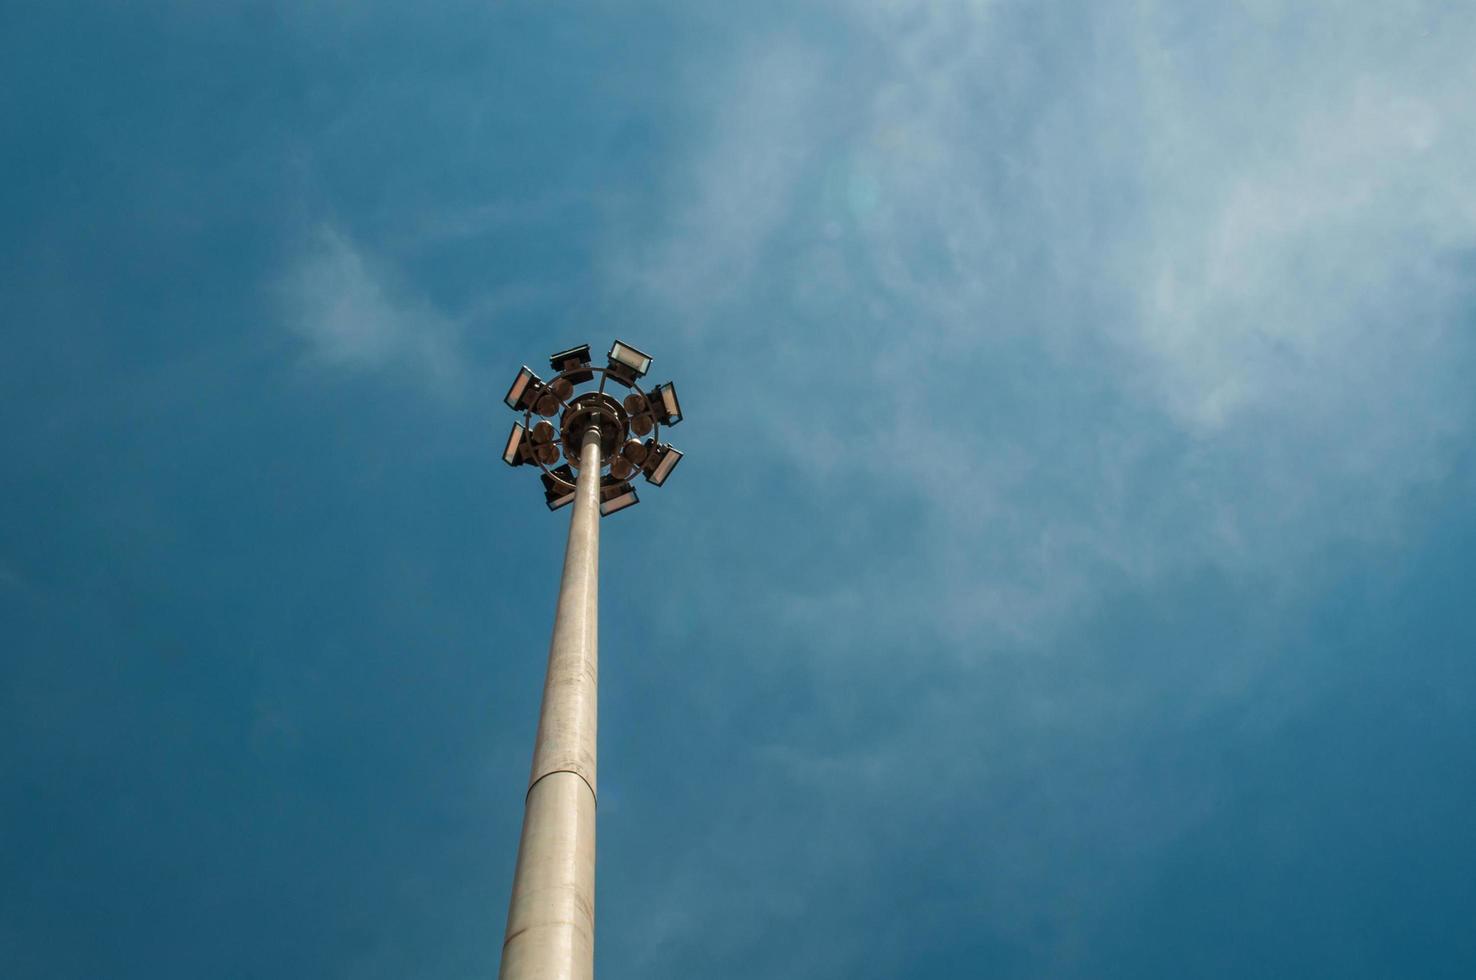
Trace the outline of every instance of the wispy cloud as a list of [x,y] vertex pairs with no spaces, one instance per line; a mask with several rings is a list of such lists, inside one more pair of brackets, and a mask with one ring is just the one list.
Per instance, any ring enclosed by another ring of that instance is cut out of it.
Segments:
[[678,311],[687,323],[701,324],[715,306],[743,287],[754,273],[768,238],[788,219],[806,167],[817,148],[810,128],[814,115],[825,110],[816,100],[822,69],[820,52],[798,42],[784,40],[752,49],[747,56],[724,68],[702,85],[703,101],[717,107],[717,117],[706,121],[710,135],[689,165],[671,177],[660,236],[623,236],[608,254],[607,277],[616,291],[635,286]]
[[[850,536],[879,541],[897,520],[916,531],[803,588],[756,591],[768,633],[747,655],[793,655],[778,638],[802,636],[817,691],[816,716],[774,734],[759,756],[795,790],[844,779],[845,795],[885,809],[891,822],[817,813],[814,833],[851,857],[793,856],[820,890],[842,887],[940,833],[935,813],[969,813],[956,838],[990,842],[956,859],[989,872],[970,887],[985,920],[1026,937],[1042,922],[1061,975],[1072,975],[1093,918],[1143,885],[1147,863],[1214,805],[1215,779],[1160,746],[1260,692],[1285,652],[1288,609],[1324,583],[1330,551],[1394,554],[1411,520],[1410,492],[1445,475],[1472,423],[1471,247],[1476,244],[1476,71],[1468,55],[1476,16],[1432,4],[1368,9],[1264,3],[1196,11],[1193,31],[1171,5],[1078,9],[1042,31],[1040,9],[997,3],[836,4],[847,29],[872,36],[874,59],[845,75],[776,71],[748,56],[710,110],[712,136],[669,174],[672,210],[630,237],[660,257],[647,294],[681,318],[709,310],[703,342],[728,352],[743,342],[768,354],[764,384],[779,394],[742,410],[812,495],[830,502],[813,545],[840,549]],[[1125,596],[1168,595],[1201,575],[1213,591],[1254,594],[1190,644],[1146,655],[1101,626],[1105,609]],[[916,720],[830,741],[868,685],[890,686],[903,656],[930,664],[930,680],[909,691]],[[735,145],[782,148],[788,164],[723,170]],[[1288,673],[1278,712],[1310,690],[1311,666]],[[752,397],[746,378],[715,381],[709,399]],[[855,520],[847,502],[854,491],[872,510]]]
[[353,240],[334,228],[323,227],[279,285],[285,321],[306,342],[310,363],[349,371],[408,370],[423,378],[432,390],[442,393],[458,391],[463,382],[466,365],[460,349],[460,326],[403,285],[390,286],[395,280],[390,270],[375,263]]
[[[1212,12],[1200,31],[1180,32],[1176,10],[1145,3],[1130,18],[1091,9],[1073,29],[1039,32],[1038,14],[986,3],[886,4],[839,8],[854,30],[873,33],[880,60],[837,81],[809,69],[815,58],[747,58],[713,111],[713,136],[669,181],[685,192],[649,249],[661,256],[650,292],[684,314],[722,295],[756,295],[745,316],[780,355],[778,387],[826,391],[802,422],[780,403],[761,422],[821,485],[854,480],[909,488],[921,470],[947,594],[919,588],[918,601],[947,606],[967,633],[993,624],[1027,631],[1088,598],[1109,573],[1142,582],[1201,563],[1292,581],[1300,562],[1333,542],[1397,542],[1406,490],[1441,475],[1470,413],[1467,257],[1475,238],[1476,71],[1459,40],[1476,34],[1470,15],[1418,3],[1402,14],[1261,4]],[[854,452],[844,439],[859,405],[882,430],[868,437],[887,452]],[[760,266],[750,258],[762,240],[784,253]]]

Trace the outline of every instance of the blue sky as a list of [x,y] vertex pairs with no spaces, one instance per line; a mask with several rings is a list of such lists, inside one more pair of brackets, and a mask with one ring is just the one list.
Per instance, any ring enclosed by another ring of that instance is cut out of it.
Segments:
[[1129,4],[866,0],[789,3],[21,3],[0,9],[0,652],[0,975],[20,978],[487,978],[496,970],[566,519],[545,512],[534,480],[497,459],[511,373],[557,349],[619,337],[650,351],[683,393],[685,462],[668,485],[604,524],[598,970],[600,977],[1468,977],[1475,974],[1476,628],[1470,587],[1476,491],[1476,8],[1461,2]]

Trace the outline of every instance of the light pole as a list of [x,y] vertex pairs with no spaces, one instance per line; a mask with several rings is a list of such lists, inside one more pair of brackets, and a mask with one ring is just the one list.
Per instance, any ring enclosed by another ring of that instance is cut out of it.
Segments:
[[[660,441],[660,427],[678,424],[682,417],[674,386],[669,383],[646,392],[639,386],[652,360],[631,346],[615,341],[606,367],[593,366],[587,345],[556,353],[549,361],[555,374],[547,383],[523,366],[504,401],[522,416],[510,432],[502,458],[510,465],[537,464],[550,511],[573,502],[573,506],[500,966],[500,980],[591,980],[593,973],[598,661],[597,648],[599,519],[639,502],[630,480],[639,471],[654,485],[662,485],[683,454]],[[620,401],[604,389],[612,381],[630,390]]]

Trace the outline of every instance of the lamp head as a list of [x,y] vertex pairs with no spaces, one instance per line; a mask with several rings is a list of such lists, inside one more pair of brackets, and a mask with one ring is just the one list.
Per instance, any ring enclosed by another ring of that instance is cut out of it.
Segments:
[[655,386],[648,399],[654,414],[660,423],[667,426],[674,426],[682,422],[682,414],[674,383],[669,382]]
[[510,466],[519,466],[531,461],[532,457],[529,444],[527,430],[521,422],[515,422],[506,442],[503,457],[504,462]]
[[545,490],[545,498],[549,511],[557,510],[574,501],[576,477],[567,464],[562,464],[548,473],[539,474]]
[[541,380],[529,367],[523,365],[504,399],[508,407],[516,411],[526,411],[532,408],[542,393],[544,387]]
[[[585,344],[551,355],[550,364],[555,373],[561,373],[582,367],[586,368],[591,365],[590,346]],[[568,381],[574,384],[581,384],[593,379],[593,372],[588,369],[566,375]]]
[[639,503],[638,495],[629,482],[617,479],[612,476],[608,476],[603,479],[600,494],[600,508],[602,516],[607,516]]
[[637,379],[645,375],[649,369],[652,360],[650,356],[618,340],[613,343],[608,355],[609,359],[608,376],[629,388]]
[[683,457],[683,453],[668,444],[657,444],[652,440],[647,440],[648,455],[642,467],[646,480],[656,486],[662,486]]

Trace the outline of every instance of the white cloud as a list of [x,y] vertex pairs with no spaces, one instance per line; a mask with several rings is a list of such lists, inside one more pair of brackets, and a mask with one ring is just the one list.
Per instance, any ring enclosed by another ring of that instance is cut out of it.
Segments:
[[811,115],[824,109],[815,103],[821,67],[818,52],[797,43],[785,41],[753,49],[732,73],[706,82],[705,97],[718,106],[718,116],[711,120],[711,140],[672,183],[665,235],[652,240],[647,234],[624,237],[608,257],[610,278],[616,290],[632,283],[671,306],[689,323],[701,323],[714,304],[728,297],[752,276],[768,237],[786,220],[805,165],[815,147],[808,129]]
[[[651,293],[679,314],[755,296],[756,332],[780,331],[775,387],[819,394],[799,425],[786,402],[758,412],[773,441],[825,486],[852,481],[908,485],[915,464],[936,475],[926,496],[938,553],[937,581],[918,585],[915,601],[955,621],[959,635],[1028,635],[1092,599],[1107,571],[1141,585],[1204,563],[1293,584],[1310,558],[1337,541],[1384,547],[1400,540],[1406,491],[1443,473],[1473,405],[1460,358],[1470,294],[1457,252],[1476,243],[1476,66],[1467,55],[1476,33],[1473,15],[1424,4],[1361,9],[1263,4],[1203,12],[1190,31],[1176,5],[1140,4],[1132,15],[1091,6],[1044,31],[1038,12],[984,3],[880,3],[836,6],[882,55],[842,77],[811,71],[815,56],[747,57],[712,110],[713,136],[670,181],[697,193],[657,224]],[[888,451],[851,453],[856,408],[882,405],[890,421],[865,436]],[[814,595],[798,601],[791,615],[823,617],[855,606],[852,583],[837,583],[830,610]],[[799,253],[757,264],[759,243],[781,239]],[[973,386],[949,376],[951,364],[983,372]],[[1027,382],[996,367],[1013,360],[1029,371]],[[928,378],[928,392],[896,381]]]
[[389,273],[375,264],[347,235],[325,226],[279,286],[286,322],[307,343],[311,362],[349,371],[395,369],[408,370],[421,376],[433,390],[444,393],[460,389],[464,368],[459,348],[459,325],[424,301],[388,288]]
[[[895,2],[835,6],[854,28],[871,31],[876,57],[847,77],[809,77],[792,103],[738,84],[711,109],[716,131],[670,181],[702,192],[656,221],[651,253],[703,261],[734,252],[704,344],[731,352],[733,330],[774,356],[763,383],[782,396],[752,404],[751,378],[713,380],[708,404],[730,397],[762,430],[752,443],[776,447],[840,515],[851,491],[895,504],[917,488],[921,560],[899,575],[889,554],[825,577],[804,591],[777,590],[744,620],[768,624],[749,655],[792,656],[780,637],[804,637],[827,727],[842,724],[851,677],[893,677],[900,657],[931,659],[938,685],[911,725],[876,732],[872,743],[830,745],[800,722],[763,749],[801,787],[834,772],[917,805],[895,821],[906,847],[932,831],[922,813],[969,812],[989,846],[956,858],[982,868],[976,888],[994,928],[1045,924],[1065,976],[1097,916],[1144,885],[1153,857],[1215,805],[1216,774],[1187,769],[1156,785],[1144,765],[1176,731],[1237,712],[1264,729],[1315,695],[1314,666],[1269,666],[1287,655],[1285,616],[1322,581],[1333,549],[1397,554],[1415,488],[1444,476],[1472,423],[1470,248],[1476,244],[1476,14],[1417,4],[1365,8],[1258,3],[1252,9],[1088,6],[1055,17],[1027,5]],[[1094,650],[1082,633],[1115,597],[1169,594],[1179,580],[1204,572],[1246,595],[1222,635],[1144,665],[1142,651]],[[864,874],[893,844],[840,813],[814,836],[844,841],[851,863],[835,868],[811,857],[802,877],[820,889]],[[744,144],[784,146],[803,163],[750,181],[693,176],[723,157],[741,119]],[[649,292],[680,316],[714,299],[709,277],[663,274]],[[687,219],[712,212],[746,216],[731,226]],[[756,263],[754,241],[794,250]],[[838,517],[825,532],[867,534]]]

